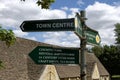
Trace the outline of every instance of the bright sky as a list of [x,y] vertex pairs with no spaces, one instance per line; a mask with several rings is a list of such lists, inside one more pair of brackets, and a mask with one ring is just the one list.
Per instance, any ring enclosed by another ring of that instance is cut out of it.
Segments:
[[17,37],[21,37],[34,40],[36,41],[48,43],[62,46],[77,47],[79,47],[80,41],[78,37],[73,33],[75,32],[22,32],[19,26],[25,20],[33,20],[52,19],[69,18],[73,18],[75,17],[75,13],[80,11],[81,10],[86,10],[87,17],[88,19],[86,22],[87,25],[92,28],[98,31],[101,37],[102,43],[100,44],[106,44],[110,45],[115,43],[114,24],[119,23],[120,23],[120,0],[56,0],[56,2],[52,4],[52,5],[49,10],[42,9],[35,4],[35,1],[37,0],[26,0],[26,2],[22,2],[19,0],[0,0],[0,25],[4,26],[2,27],[8,29],[12,29],[15,33]]

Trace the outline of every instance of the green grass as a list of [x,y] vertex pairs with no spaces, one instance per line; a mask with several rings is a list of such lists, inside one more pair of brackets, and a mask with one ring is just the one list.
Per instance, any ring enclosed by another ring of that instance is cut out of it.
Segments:
[[112,78],[120,78],[120,75],[113,75]]

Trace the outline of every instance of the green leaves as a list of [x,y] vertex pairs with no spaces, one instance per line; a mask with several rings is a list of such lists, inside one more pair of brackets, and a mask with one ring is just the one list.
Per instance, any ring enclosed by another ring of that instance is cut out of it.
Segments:
[[120,23],[116,23],[118,24],[115,24],[115,30],[114,28],[116,39],[116,44],[120,44]]
[[50,5],[56,1],[54,0],[40,0],[42,1],[38,0],[36,3],[39,7],[41,4],[41,8],[44,9],[49,9]]
[[1,29],[3,28],[1,26],[0,28],[0,39],[1,41],[5,41],[5,42],[8,47],[13,44],[15,43],[16,39],[16,38],[12,30]]
[[99,59],[105,67],[109,72],[112,76],[113,75],[119,74],[118,68],[119,70],[120,66],[120,52],[118,52],[118,48],[116,46],[112,45],[108,46],[109,45],[103,45],[105,46],[97,47],[96,46],[92,48],[92,49],[95,54]]
[[[5,41],[6,45],[9,47],[13,44],[15,43],[16,39],[16,38],[12,30],[8,30],[4,29],[0,26],[0,39],[1,41]],[[4,62],[0,61],[0,69],[3,68],[4,68],[3,63]]]
[[[41,8],[44,9],[50,9],[48,8],[52,5],[51,4],[55,2],[55,0],[39,0],[35,3],[39,6],[41,5]],[[22,0],[20,1],[24,1],[26,0]]]
[[102,54],[103,50],[104,49],[100,46],[96,46],[92,48],[92,50],[97,57],[98,57]]
[[38,0],[36,3],[37,5],[38,3],[38,6],[42,5],[42,2]]

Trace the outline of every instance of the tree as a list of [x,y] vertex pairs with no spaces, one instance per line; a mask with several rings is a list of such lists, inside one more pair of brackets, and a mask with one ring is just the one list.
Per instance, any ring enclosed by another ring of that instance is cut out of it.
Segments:
[[115,24],[115,30],[114,28],[116,39],[116,44],[120,44],[120,23],[116,23],[118,24]]
[[116,23],[118,24],[115,24],[115,30],[114,28],[116,40],[115,38],[116,41],[116,43],[118,50],[119,53],[120,51],[120,23]]
[[5,42],[8,47],[13,44],[15,43],[16,39],[16,38],[12,30],[8,30],[4,29],[0,26],[0,39],[1,41],[5,41]]
[[92,50],[97,57],[99,57],[103,52],[103,48],[100,46],[96,46],[92,48]]
[[108,46],[109,45],[105,45],[102,47],[93,47],[93,49],[92,49],[95,54],[95,56],[96,54],[98,58],[108,71],[112,77],[112,75],[119,75],[120,73],[119,69],[120,67],[120,54],[117,50],[118,48],[117,47],[112,45]]
[[[9,48],[12,44],[14,44],[16,40],[16,38],[12,30],[8,30],[4,29],[0,26],[0,41],[4,41]],[[0,63],[0,68],[4,66],[1,64],[3,64],[1,60]]]
[[[39,6],[41,5],[41,8],[44,9],[49,9],[50,5],[51,7],[51,4],[55,2],[55,0],[37,0],[36,4]],[[20,1],[24,1],[26,0],[22,0]]]
[[120,54],[117,53],[117,49],[116,46],[110,45],[112,46],[108,46],[106,45],[104,46],[103,47],[103,53],[98,57],[99,59],[103,64],[108,71],[111,75],[119,74],[119,70],[118,72],[119,66],[119,59],[118,55]]

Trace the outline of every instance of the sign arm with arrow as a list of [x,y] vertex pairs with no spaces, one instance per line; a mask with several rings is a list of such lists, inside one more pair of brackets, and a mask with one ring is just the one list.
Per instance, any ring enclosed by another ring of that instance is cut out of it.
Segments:
[[24,31],[24,27],[23,26],[25,25],[24,21],[21,25],[21,27],[20,27],[22,31]]

